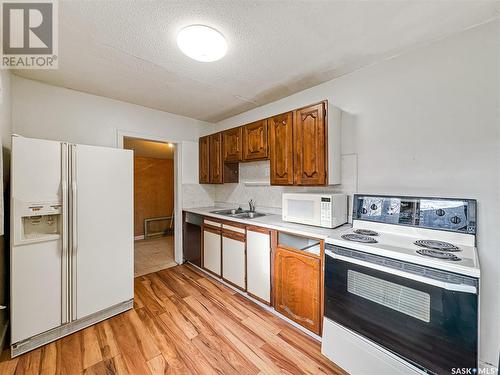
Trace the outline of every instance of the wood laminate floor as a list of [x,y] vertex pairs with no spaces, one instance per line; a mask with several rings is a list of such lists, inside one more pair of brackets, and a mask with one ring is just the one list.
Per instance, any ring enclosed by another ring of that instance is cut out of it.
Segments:
[[319,343],[284,321],[220,283],[201,274],[194,267],[182,265],[136,278],[134,309],[107,320],[16,358],[9,360],[9,351],[4,351],[0,360],[0,375],[21,374],[220,374],[344,374],[341,370],[321,355]]

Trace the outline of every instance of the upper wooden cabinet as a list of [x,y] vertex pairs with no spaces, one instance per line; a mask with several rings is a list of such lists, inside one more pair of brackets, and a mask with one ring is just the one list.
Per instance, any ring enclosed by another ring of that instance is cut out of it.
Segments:
[[218,184],[223,183],[223,172],[222,149],[222,133],[217,133],[209,136],[209,167],[210,183],[214,184]]
[[[239,176],[239,162],[248,161],[270,159],[270,185],[323,186],[328,184],[332,185],[341,183],[340,167],[341,161],[341,146],[340,133],[342,117],[342,112],[337,108],[329,106],[326,100],[319,103],[298,109],[208,136],[208,151],[205,137],[200,138],[200,183],[215,183],[238,182]],[[209,177],[207,182],[207,169]]]
[[325,101],[314,105],[299,109],[295,111],[294,131],[294,155],[295,185],[326,185],[327,181],[327,130]]
[[272,185],[293,185],[294,181],[293,170],[294,170],[293,161],[293,112],[290,112],[272,117],[267,120],[269,131],[269,147],[270,169],[270,177]]
[[275,253],[274,264],[274,306],[277,311],[293,320],[313,332],[319,335],[321,328],[321,289],[320,258],[303,254],[298,251],[289,250],[278,246]]
[[217,184],[233,182],[238,182],[239,178],[239,167],[237,162],[225,163],[223,161],[223,151],[222,132],[199,138],[199,183],[204,184]]
[[255,160],[268,159],[268,139],[267,120],[265,119],[249,124],[242,127],[243,137],[243,160],[248,161]]
[[225,130],[222,134],[223,138],[224,162],[237,162],[242,160],[242,127]]
[[210,183],[209,167],[210,163],[209,154],[209,138],[210,137],[206,136],[199,139],[199,183]]

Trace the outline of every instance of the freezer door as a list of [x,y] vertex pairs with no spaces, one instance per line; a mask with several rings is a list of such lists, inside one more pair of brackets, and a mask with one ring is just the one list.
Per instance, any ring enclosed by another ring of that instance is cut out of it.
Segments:
[[61,143],[56,141],[35,139],[18,136],[12,136],[11,179],[12,197],[25,202],[49,202],[61,200]]
[[[12,143],[11,176],[11,275],[11,343],[16,343],[59,326],[66,321],[66,262],[63,244],[63,218],[57,222],[54,232],[45,237],[42,233],[20,244],[16,239],[21,238],[21,233],[27,234],[31,231],[36,232],[42,225],[43,221],[36,211],[63,204],[64,176],[67,167],[61,157],[64,152],[64,145],[59,142],[33,139],[15,136]],[[23,226],[23,220],[31,224]],[[46,215],[52,217],[65,215]]]
[[73,293],[72,298],[72,318],[78,319],[133,298],[133,151],[82,145],[71,145],[71,152],[71,180],[72,222],[71,244]]

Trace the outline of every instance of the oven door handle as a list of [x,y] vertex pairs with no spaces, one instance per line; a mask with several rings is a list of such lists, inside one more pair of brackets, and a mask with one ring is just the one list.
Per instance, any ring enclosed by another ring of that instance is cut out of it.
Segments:
[[383,272],[410,279],[430,285],[431,285],[448,290],[473,294],[477,294],[477,288],[474,286],[462,284],[449,283],[425,277],[394,269],[376,264],[336,254],[329,250],[325,250],[325,255],[341,261],[359,265],[365,267],[375,269]]

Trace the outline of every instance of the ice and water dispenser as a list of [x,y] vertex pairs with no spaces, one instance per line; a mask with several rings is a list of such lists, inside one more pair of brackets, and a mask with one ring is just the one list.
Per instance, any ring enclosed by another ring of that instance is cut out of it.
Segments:
[[15,225],[19,227],[15,229],[15,243],[19,244],[45,241],[60,238],[62,227],[62,205],[58,202],[45,202],[39,203],[15,201],[14,203]]

